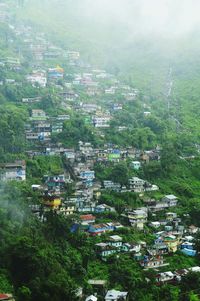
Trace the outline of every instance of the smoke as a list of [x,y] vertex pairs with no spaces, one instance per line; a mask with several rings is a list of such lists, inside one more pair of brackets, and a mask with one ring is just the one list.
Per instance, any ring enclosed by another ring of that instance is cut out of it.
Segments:
[[0,182],[0,195],[1,193],[0,202],[0,212],[4,214],[7,218],[7,220],[13,223],[21,225],[23,224],[25,215],[24,205],[24,201],[20,189],[12,183],[8,183]]

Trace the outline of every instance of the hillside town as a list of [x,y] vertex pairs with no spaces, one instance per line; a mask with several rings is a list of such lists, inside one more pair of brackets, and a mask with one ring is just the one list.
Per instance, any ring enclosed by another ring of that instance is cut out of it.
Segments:
[[[165,189],[156,178],[145,177],[145,169],[161,162],[164,148],[158,144],[151,147],[151,137],[144,138],[142,132],[140,140],[147,139],[147,144],[117,143],[117,137],[121,137],[132,130],[126,122],[119,118],[120,114],[126,115],[130,108],[135,106],[134,113],[146,120],[151,117],[152,112],[149,104],[145,102],[145,94],[137,88],[121,81],[114,75],[85,61],[78,49],[63,48],[50,40],[47,34],[24,22],[15,22],[11,9],[5,0],[0,2],[0,21],[9,28],[9,34],[6,39],[10,55],[0,57],[0,89],[6,89],[10,96],[11,104],[14,91],[19,91],[16,102],[18,108],[23,108],[25,121],[23,132],[24,150],[20,155],[8,158],[0,163],[0,178],[3,185],[10,182],[26,183],[31,191],[27,201],[30,214],[40,223],[45,223],[48,214],[61,215],[71,222],[69,233],[75,237],[80,233],[84,233],[90,242],[91,255],[96,257],[100,265],[108,265],[113,256],[120,257],[128,255],[146,275],[146,282],[153,281],[148,271],[153,270],[153,280],[158,287],[169,283],[175,285],[180,282],[191,272],[200,273],[200,266],[195,265],[198,252],[196,245],[196,237],[199,231],[199,227],[190,222],[189,214],[181,214],[182,198]],[[128,300],[130,292],[121,285],[122,291],[107,285],[107,281],[98,277],[87,281],[92,288],[92,294],[88,296],[83,287],[79,287],[77,294],[79,300],[92,301],[103,300],[107,301]],[[172,261],[180,258],[191,259],[191,264],[172,271]],[[15,300],[9,291],[0,293],[0,300]],[[116,137],[115,143],[109,141],[110,134]],[[71,135],[69,128],[74,130]],[[81,128],[86,128],[84,133]],[[19,45],[17,50],[15,44]]]

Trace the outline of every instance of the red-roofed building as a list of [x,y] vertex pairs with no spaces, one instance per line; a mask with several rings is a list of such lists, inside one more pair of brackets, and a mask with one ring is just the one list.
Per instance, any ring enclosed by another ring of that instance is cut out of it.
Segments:
[[12,295],[10,294],[1,294],[0,292],[0,301],[6,300],[13,301],[14,301],[14,299]]
[[89,215],[81,215],[80,217],[81,223],[82,225],[86,225],[90,224],[95,223],[96,217],[91,214],[87,214]]

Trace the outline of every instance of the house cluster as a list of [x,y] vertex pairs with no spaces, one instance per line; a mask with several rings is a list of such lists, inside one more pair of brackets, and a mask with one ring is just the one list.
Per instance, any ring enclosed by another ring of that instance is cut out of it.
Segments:
[[[106,261],[109,256],[126,252],[132,253],[132,255],[144,269],[157,269],[169,265],[166,260],[167,259],[166,255],[170,255],[178,251],[188,256],[195,256],[197,253],[195,245],[195,239],[194,234],[198,233],[198,228],[192,225],[186,228],[181,224],[182,220],[178,217],[176,213],[170,212],[165,212],[166,219],[155,222],[150,222],[148,226],[153,228],[154,241],[150,245],[143,241],[124,241],[123,237],[116,235],[108,236],[106,240],[96,244],[95,248],[97,256]],[[141,230],[148,221],[148,209],[145,207],[127,213],[127,215],[123,214],[121,216],[127,216],[130,220],[131,226],[134,226]],[[96,235],[116,230],[121,227],[115,228],[106,228],[105,225],[94,225],[95,219],[89,226],[98,231],[99,227],[101,232],[96,232]],[[156,232],[159,227],[163,231]]]
[[129,179],[129,184],[130,190],[137,193],[148,192],[155,191],[159,190],[159,187],[157,185],[153,185],[150,183],[144,180],[137,177],[131,177],[133,178]]
[[97,256],[98,256],[103,260],[105,261],[107,258],[108,257],[114,254],[119,253],[130,252],[128,253],[136,254],[140,252],[142,247],[142,243],[130,243],[124,242],[122,237],[118,235],[111,235],[113,236],[109,236],[107,240],[104,242],[98,243],[95,245]]
[[34,70],[28,75],[27,75],[26,79],[28,83],[29,83],[33,86],[36,87],[40,87],[45,88],[47,84],[47,78],[46,71],[44,70]]
[[200,267],[198,266],[194,266],[196,267],[192,267],[184,269],[177,270],[173,272],[169,271],[161,273],[158,273],[155,278],[157,285],[163,285],[168,283],[169,284],[176,284],[182,280],[182,278],[186,276],[187,274],[191,272],[198,273],[200,272]]
[[26,140],[32,143],[43,142],[45,142],[50,143],[52,134],[59,133],[63,132],[63,125],[64,121],[69,120],[71,116],[67,115],[59,115],[55,117],[49,117],[43,110],[39,109],[33,109],[31,112],[31,117],[30,115],[29,121],[26,125]]

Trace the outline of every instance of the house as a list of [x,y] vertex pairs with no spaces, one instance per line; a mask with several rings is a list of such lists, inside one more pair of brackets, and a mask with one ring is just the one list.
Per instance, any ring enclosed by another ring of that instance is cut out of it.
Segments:
[[[169,198],[162,198],[162,200],[160,201],[152,200],[148,201],[148,209],[153,212],[155,212],[164,210],[168,209],[177,205],[177,200],[172,199],[172,200],[167,199]],[[170,219],[172,216],[170,212],[169,217]]]
[[110,190],[118,192],[122,191],[121,190],[121,184],[112,182],[113,181],[110,181],[106,180],[108,181],[103,181],[103,185],[106,190]]
[[80,216],[81,224],[83,225],[87,225],[95,223],[96,217],[91,214],[86,214],[88,215],[82,215]]
[[126,301],[128,297],[128,292],[122,292],[112,289],[114,290],[109,290],[106,295],[105,297],[105,301]]
[[148,217],[147,210],[144,208],[141,209],[133,210],[134,211],[128,212],[128,217],[129,221],[131,224],[131,226],[135,227],[141,230],[143,230],[144,226],[144,225],[147,221],[147,215]]
[[159,187],[157,185],[153,185],[148,182],[141,179],[137,177],[131,177],[133,178],[129,179],[129,186],[131,190],[138,193],[146,191],[147,192],[151,191],[155,191],[159,190]]
[[151,112],[149,111],[145,111],[144,114],[145,118],[146,117],[151,115]]
[[83,153],[89,153],[93,152],[93,148],[91,143],[89,142],[85,142],[85,143],[81,141],[79,141],[79,150]]
[[112,108],[114,111],[118,111],[123,109],[123,105],[118,103],[114,103],[112,107]]
[[97,111],[101,110],[101,107],[95,104],[91,103],[84,103],[86,104],[81,104],[81,109],[85,112],[89,113],[93,113]]
[[79,60],[80,56],[80,53],[76,51],[67,51],[66,56],[70,61],[74,61]]
[[122,246],[122,237],[121,237],[118,235],[112,235],[114,236],[109,236],[108,240],[107,244],[108,242],[108,245],[113,246],[117,248],[121,248]]
[[142,153],[140,156],[140,160],[144,162],[146,164],[148,164],[150,160],[149,155],[145,153]]
[[166,272],[160,273],[156,275],[156,282],[159,282],[157,283],[162,284],[173,281],[175,277],[175,274],[170,271]]
[[119,253],[119,249],[117,247],[109,245],[108,243],[98,243],[95,245],[97,250],[97,254],[101,257],[102,260],[106,260],[106,257],[110,256],[117,253],[118,251]]
[[38,85],[42,87],[43,88],[45,88],[47,84],[47,80],[46,73],[45,71],[35,70],[33,72],[26,77],[27,81],[31,83],[33,86],[37,86]]
[[129,185],[130,189],[134,191],[135,192],[142,192],[144,191],[144,187],[145,181],[137,177],[131,177],[133,178],[129,179]]
[[101,223],[103,224],[97,224],[91,225],[90,223],[88,231],[91,235],[95,236],[96,235],[101,235],[102,233],[111,232],[109,231],[114,231],[115,228],[114,227],[112,223],[103,223],[105,224]]
[[195,256],[197,252],[195,249],[195,244],[191,242],[186,242],[188,241],[184,242],[180,245],[181,251],[183,253],[186,255],[191,256]]
[[160,159],[160,150],[156,150],[158,149],[155,150],[145,151],[145,153],[148,157],[150,162],[151,161],[159,161]]
[[108,128],[110,127],[110,123],[111,117],[109,116],[95,116],[92,118],[92,122],[94,126],[94,127],[99,128]]
[[180,243],[179,237],[178,239],[175,235],[167,235],[163,237],[163,241],[167,246],[169,250],[169,252],[174,252],[172,253],[176,252]]
[[171,232],[173,230],[173,226],[169,225],[165,225],[164,229],[165,229],[166,232]]
[[101,205],[97,205],[95,208],[95,212],[98,213],[110,212],[114,212],[116,211],[114,207],[109,206],[105,204],[100,204]]
[[154,222],[150,222],[149,225],[150,226],[154,228],[159,228],[161,226],[160,222],[156,221]]
[[93,181],[95,178],[95,172],[90,170],[82,170],[84,171],[80,171],[80,173],[79,177],[84,185],[87,187],[92,187],[93,185]]
[[173,221],[176,217],[177,219],[177,214],[173,212],[167,212],[166,215],[166,220],[171,221]]
[[23,161],[16,161],[13,163],[6,163],[0,164],[0,179],[3,181],[8,181],[12,180],[25,181],[26,179],[26,162],[22,160]]
[[66,151],[65,149],[63,153],[66,158],[67,159],[71,161],[74,161],[75,159],[75,150],[73,149],[66,149]]
[[19,58],[9,57],[8,56],[5,60],[5,64],[10,68],[12,69],[19,68],[21,64]]
[[108,160],[112,162],[119,162],[121,157],[121,151],[118,149],[112,149],[111,151],[110,149],[108,156]]
[[35,98],[31,97],[33,98],[28,97],[30,98],[22,98],[22,103],[27,103],[27,104],[31,103],[29,104],[36,103],[37,103],[41,101],[42,97],[33,97]]
[[184,241],[186,241],[190,242],[194,241],[195,237],[194,239],[194,236],[185,236],[181,239]]
[[176,196],[172,195],[167,195],[162,198],[162,202],[167,203],[169,207],[172,207],[177,206],[178,198]]
[[86,301],[97,301],[98,300],[96,296],[92,295],[88,296],[85,300]]
[[64,203],[59,209],[59,213],[63,214],[65,216],[71,215],[75,213],[76,207],[75,205],[71,203],[71,204]]
[[116,94],[115,93],[115,87],[112,87],[108,89],[105,89],[105,94],[112,95]]
[[48,77],[51,79],[62,79],[64,75],[64,69],[58,66],[56,68],[52,68],[48,69]]
[[31,115],[30,120],[37,121],[43,121],[47,119],[46,113],[42,110],[38,109],[34,109],[31,111]]
[[84,171],[80,171],[80,179],[88,181],[93,181],[95,178],[95,172],[91,170],[82,170]]
[[193,225],[190,225],[188,228],[188,232],[191,234],[196,234],[199,230],[199,228]]
[[111,222],[107,223],[97,224],[91,225],[90,223],[88,231],[91,235],[101,235],[102,233],[111,232],[118,229],[123,227],[120,223],[116,222]]
[[158,255],[156,256],[151,256],[153,257],[145,255],[142,261],[140,261],[140,265],[146,269],[148,269],[153,268],[153,269],[161,267],[168,265],[169,264],[164,263],[164,261],[163,256]]
[[107,161],[108,159],[108,151],[106,150],[96,150],[97,160],[98,161]]
[[36,141],[40,141],[44,142],[45,141],[47,142],[51,140],[50,136],[50,132],[45,132],[37,133],[37,132],[35,133],[31,131],[26,131],[26,138],[27,140],[32,142]]
[[135,170],[139,170],[141,167],[141,162],[137,161],[132,161],[131,163],[131,167]]
[[121,251],[125,252],[138,253],[141,251],[141,245],[140,243],[136,244],[130,243],[132,244],[128,243],[123,243],[123,245],[121,247]]
[[6,300],[11,301],[15,301],[13,295],[11,294],[6,294],[0,293],[0,301],[8,301]]
[[181,252],[186,255],[189,256],[193,257],[196,256],[197,252],[196,250],[185,249],[181,249]]
[[65,176],[63,175],[59,175],[51,176],[45,175],[44,178],[45,183],[48,187],[48,189],[52,190],[56,188],[62,189],[63,187],[64,189],[65,183]]
[[43,197],[43,204],[48,207],[54,209],[58,209],[62,202],[60,197],[58,196],[47,192]]
[[164,243],[164,241],[162,237],[157,238],[154,242],[153,249],[156,250],[156,254],[167,254],[169,252],[168,245]]

